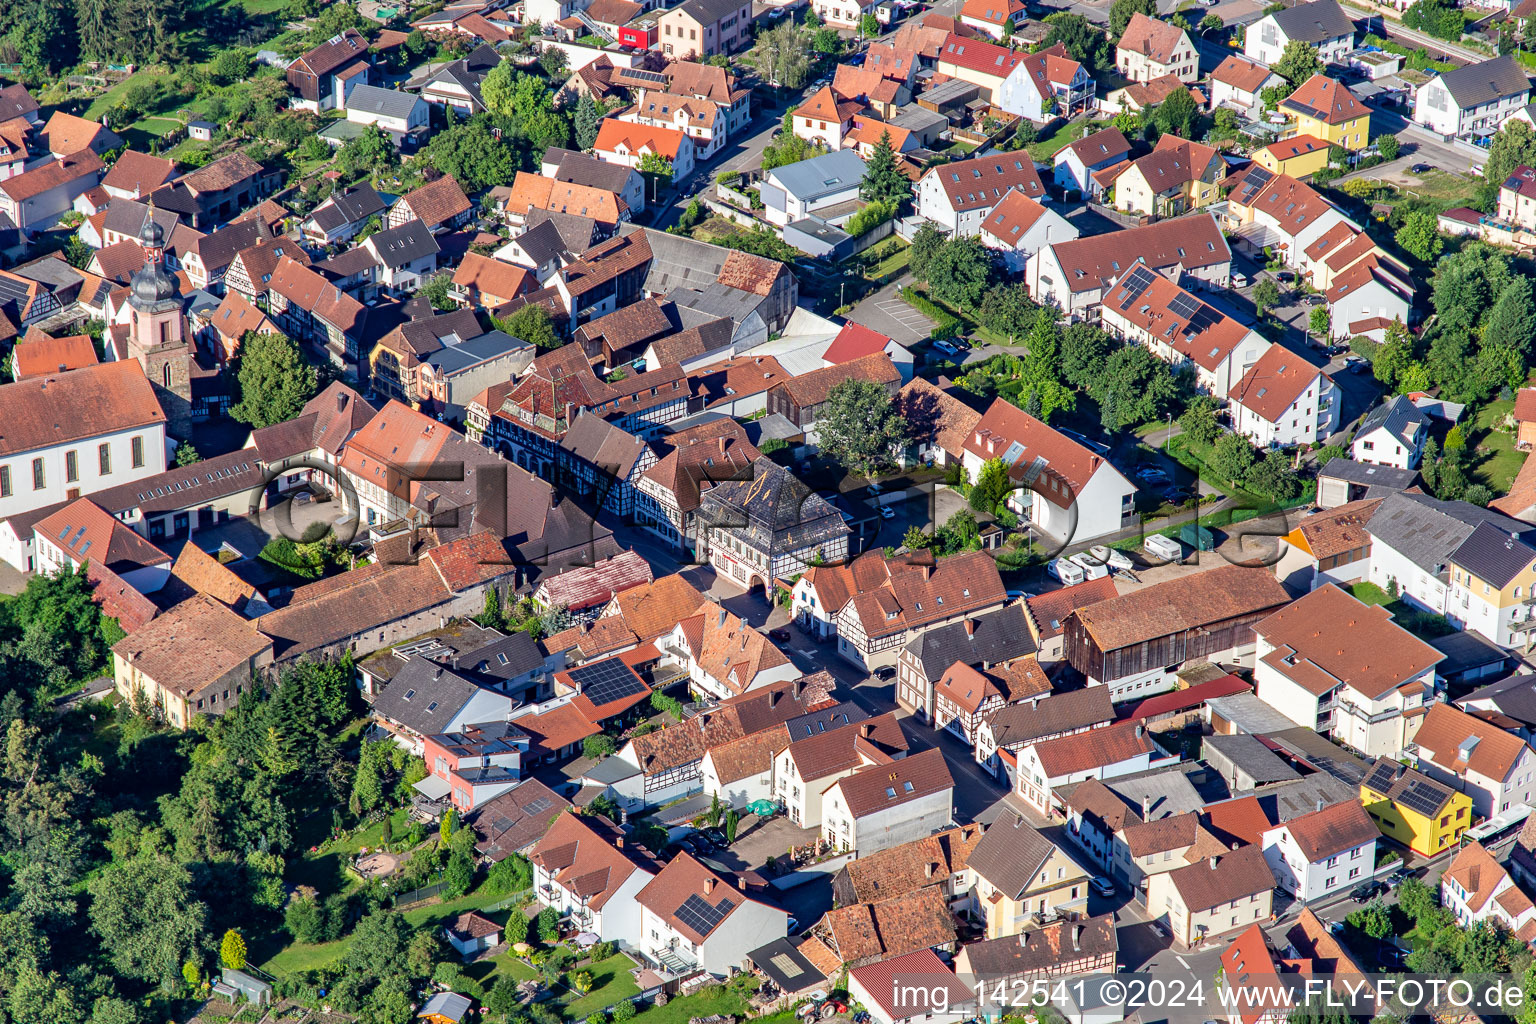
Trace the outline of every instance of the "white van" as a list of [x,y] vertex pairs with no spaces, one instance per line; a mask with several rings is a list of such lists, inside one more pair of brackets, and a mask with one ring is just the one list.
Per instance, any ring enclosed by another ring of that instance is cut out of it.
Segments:
[[1155,557],[1170,561],[1180,561],[1183,556],[1183,549],[1180,540],[1167,536],[1159,534],[1147,537],[1143,545],[1144,550]]
[[1088,577],[1083,567],[1066,558],[1059,558],[1047,563],[1047,570],[1048,574],[1065,585],[1074,585],[1084,582]]

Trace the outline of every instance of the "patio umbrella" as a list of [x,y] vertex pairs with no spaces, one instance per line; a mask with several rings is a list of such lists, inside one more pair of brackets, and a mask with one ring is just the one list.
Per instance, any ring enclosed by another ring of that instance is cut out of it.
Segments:
[[750,803],[747,808],[751,813],[765,818],[773,816],[778,811],[778,806],[774,801],[766,799],[760,799]]
[[600,936],[596,933],[588,931],[579,932],[575,937],[575,941],[578,946],[583,949],[591,946],[600,941]]

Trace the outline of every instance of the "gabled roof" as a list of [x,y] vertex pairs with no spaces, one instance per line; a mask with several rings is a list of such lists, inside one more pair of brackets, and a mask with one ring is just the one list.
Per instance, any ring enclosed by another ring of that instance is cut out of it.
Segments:
[[1271,572],[1229,564],[1191,576],[1165,581],[1069,613],[1078,619],[1099,649],[1106,652],[1160,637],[1278,608],[1290,602],[1290,597]]
[[1356,438],[1363,438],[1378,430],[1384,430],[1407,449],[1412,449],[1412,438],[1419,429],[1429,429],[1429,417],[1418,408],[1407,395],[1398,395],[1377,405],[1365,416],[1356,432]]
[[1522,534],[1531,526],[1494,511],[1459,501],[1442,501],[1421,493],[1398,492],[1387,496],[1368,522],[1367,529],[1373,539],[1391,548],[1431,575],[1439,575],[1445,572],[1453,554],[1479,523],[1490,522],[1503,532]]
[[134,569],[155,566],[169,567],[172,558],[88,498],[79,498],[35,524],[34,533],[61,549],[66,556],[79,565],[91,559],[99,562],[120,575]]
[[1288,41],[1300,40],[1307,43],[1316,44],[1340,37],[1353,35],[1355,29],[1352,21],[1335,0],[1313,0],[1277,12],[1271,16]]
[[1443,73],[1439,76],[1440,82],[1460,108],[1467,109],[1494,102],[1509,96],[1526,95],[1530,88],[1530,80],[1513,55],[1506,55]]
[[290,65],[315,75],[322,76],[355,59],[366,59],[367,40],[355,30],[350,28],[305,52]]
[[845,865],[839,883],[845,878],[854,899],[860,902],[870,902],[930,885],[943,884],[954,874],[962,871],[968,866],[970,857],[984,835],[984,827],[978,823],[948,828],[935,834],[861,856]]
[[951,32],[942,44],[938,57],[939,62],[953,64],[969,70],[1004,79],[1028,56],[1027,51],[1012,51],[1005,47],[986,41],[970,38]]
[[1139,260],[1156,269],[1176,267],[1193,270],[1230,262],[1232,254],[1224,236],[1209,212],[1201,211],[1144,226],[1082,237],[1054,244],[1048,248],[1061,264],[1069,290],[1074,293],[1103,289],[1126,272]]
[[596,152],[627,154],[631,156],[640,156],[648,151],[668,160],[676,159],[683,145],[689,142],[688,137],[678,129],[622,121],[616,118],[606,118],[602,121],[598,135],[593,147]]
[[899,391],[894,403],[905,419],[915,439],[932,443],[957,459],[962,452],[965,440],[972,434],[982,415],[948,390],[940,388],[920,376],[916,376]]
[[1026,822],[1020,814],[1004,812],[989,827],[970,855],[969,868],[996,888],[1017,899],[1030,887],[1049,858],[1058,851],[1058,847],[1041,832]]
[[100,158],[90,150],[82,151],[46,162],[32,169],[6,179],[0,179],[0,189],[18,205],[61,186],[77,183],[88,177],[94,179],[102,166]]
[[1233,54],[1226,57],[1211,74],[1211,80],[1228,85],[1241,92],[1248,94],[1257,94],[1271,77],[1278,78],[1268,67],[1256,61],[1238,54]]
[[1025,151],[1009,154],[1000,153],[976,157],[935,167],[926,172],[925,178],[931,175],[939,183],[952,209],[959,211],[995,206],[1011,189],[1035,199],[1043,198],[1046,193],[1035,164]]
[[55,337],[41,334],[34,329],[13,348],[13,371],[17,379],[58,373],[98,364],[97,354],[89,335]]
[[1464,901],[1471,912],[1480,913],[1503,883],[1509,878],[1507,871],[1483,845],[1476,841],[1470,841],[1460,849],[1444,872],[1443,879],[1459,886],[1465,894]]
[[696,944],[702,944],[721,927],[727,926],[733,913],[748,901],[739,889],[685,851],[673,857],[635,896],[635,901],[664,921],[668,926]]
[[435,227],[472,209],[472,205],[455,179],[446,175],[426,184],[401,197],[397,202],[405,204],[418,220],[428,227]]
[[1142,755],[1156,755],[1160,750],[1140,723],[1126,722],[1037,742],[1031,745],[1049,779],[1064,778],[1075,773],[1131,761]]
[[1369,114],[1369,110],[1363,102],[1357,100],[1346,86],[1318,72],[1310,78],[1278,105],[1283,112],[1307,116],[1331,125],[1337,125]]
[[1249,335],[1252,329],[1213,307],[1165,276],[1143,265],[1138,265],[1119,278],[1104,298],[1103,306],[1204,369],[1214,373]]
[[349,112],[354,110],[394,118],[407,118],[422,100],[418,94],[360,83],[352,88],[346,97],[346,108]]
[[855,99],[840,98],[829,85],[822,87],[810,96],[799,106],[794,109],[794,116],[839,124],[847,121],[865,107]]
[[271,647],[271,642],[257,630],[255,623],[242,618],[219,602],[199,594],[151,621],[113,646],[113,654],[171,691],[188,698],[223,679],[241,669]]
[[1450,773],[1462,778],[1469,769],[1484,777],[1502,782],[1508,781],[1511,771],[1528,748],[1526,742],[1517,736],[1448,704],[1434,703],[1426,714],[1414,741],[1422,757]]
[[102,180],[102,186],[145,195],[172,179],[175,174],[175,162],[171,159],[154,156],[133,150],[124,150]]
[[836,782],[828,789],[838,789],[851,816],[855,819],[886,811],[938,793],[953,790],[954,782],[942,753],[936,749],[930,749],[886,764],[871,764]]
[[616,844],[624,842],[624,834],[605,818],[593,815],[563,814],[557,818],[533,850],[530,860],[553,876],[554,881],[587,907],[599,911],[637,870],[653,876],[658,865],[643,856],[632,844],[626,843],[622,849]]
[[1277,423],[1296,402],[1326,374],[1306,357],[1279,343],[1269,347],[1260,358],[1231,389],[1228,396],[1233,402],[1271,423]]
[[986,719],[997,749],[1019,749],[1035,741],[1040,737],[1087,728],[1091,732],[1114,721],[1114,710],[1105,687],[1089,686],[1081,689],[1046,695],[1037,700],[1012,703],[990,714]]
[[1522,573],[1536,564],[1536,535],[1529,532],[1518,534],[1500,529],[1489,523],[1479,524],[1451,555],[1451,562],[1469,573],[1483,583],[1503,588]]
[[[87,366],[62,373],[47,374],[0,386],[0,456],[7,456],[164,422],[165,417],[137,360],[126,360]],[[60,410],[68,410],[68,416],[59,415]]]
[[1314,864],[1379,839],[1380,832],[1358,800],[1346,800],[1290,820],[1284,825],[1308,861]]
[[1117,49],[1125,49],[1142,55],[1159,64],[1171,63],[1181,45],[1189,46],[1188,36],[1183,30],[1170,23],[1155,19],[1137,11],[1133,15],[1117,45]]
[[1025,605],[1041,639],[1053,638],[1062,634],[1066,617],[1074,609],[1087,606],[1119,596],[1112,576],[1105,576],[1026,598]]
[[[1104,467],[1116,472],[1106,460],[1014,405],[999,398],[994,400],[964,444],[964,449],[985,461],[994,458],[1002,459],[1010,468],[1010,477],[1029,483],[1049,476],[1065,482],[1073,495],[1083,493],[1095,475]],[[1069,496],[1062,504],[1071,504]]]
[[827,911],[817,929],[818,933],[824,933],[841,961],[853,967],[955,942],[956,936],[955,922],[942,887],[925,886],[910,892],[872,903],[860,903]]
[[1042,205],[1019,190],[1009,190],[985,218],[980,231],[1008,247],[1012,247],[1025,238],[1033,225],[1047,212]]
[[1202,912],[1232,901],[1267,892],[1275,886],[1275,879],[1261,850],[1251,844],[1170,872],[1169,879],[1190,912]]

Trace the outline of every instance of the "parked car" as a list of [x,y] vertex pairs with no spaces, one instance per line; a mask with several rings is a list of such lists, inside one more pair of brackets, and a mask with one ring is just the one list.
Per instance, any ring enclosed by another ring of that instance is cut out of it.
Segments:
[[1136,478],[1145,484],[1152,486],[1169,483],[1169,477],[1163,469],[1155,466],[1146,466],[1136,471]]
[[938,350],[947,354],[953,355],[958,353],[957,347],[946,340],[940,339],[933,342],[933,347]]
[[1047,573],[1053,578],[1066,585],[1073,585],[1083,582],[1087,579],[1086,570],[1080,565],[1066,558],[1057,558],[1046,564]]
[[1378,880],[1372,880],[1356,887],[1351,893],[1351,897],[1355,902],[1364,903],[1369,902],[1377,896],[1383,894],[1389,890],[1386,884]]
[[769,630],[769,635],[771,639],[780,642],[791,642],[792,636],[789,629],[784,627],[777,627]]
[[1176,505],[1180,505],[1188,501],[1194,496],[1192,492],[1184,487],[1173,486],[1166,489],[1161,496],[1164,501],[1170,504]]
[[1116,891],[1115,887],[1112,881],[1106,877],[1102,876],[1096,876],[1090,879],[1090,886],[1102,896],[1111,897],[1115,895]]
[[729,845],[725,832],[721,829],[716,827],[712,827],[703,830],[702,834],[717,846],[723,848]]
[[1230,278],[1231,287],[1240,289],[1248,287],[1248,280],[1247,275],[1240,273],[1233,273]]
[[874,670],[872,674],[878,680],[885,681],[894,678],[896,671],[895,666],[882,666]]
[[895,519],[895,511],[888,505],[882,504],[878,506],[878,513],[881,519],[890,520]]
[[1412,872],[1405,868],[1401,868],[1389,875],[1386,880],[1386,884],[1389,888],[1395,888],[1400,885],[1405,881],[1412,877]]
[[1086,575],[1086,579],[1090,580],[1103,578],[1109,575],[1109,570],[1105,563],[1096,558],[1091,553],[1083,552],[1071,556],[1071,561],[1082,567]]
[[1413,164],[1409,171],[1414,174],[1422,174],[1427,173],[1433,169],[1431,165],[1423,163]]

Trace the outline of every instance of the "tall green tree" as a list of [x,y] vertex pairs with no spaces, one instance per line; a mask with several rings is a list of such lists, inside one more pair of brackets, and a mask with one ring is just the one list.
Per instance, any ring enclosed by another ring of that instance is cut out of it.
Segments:
[[860,197],[868,202],[888,203],[898,208],[910,200],[912,195],[911,181],[897,167],[889,131],[884,129],[866,165],[866,171],[860,189]]
[[1102,376],[1109,353],[1112,347],[1111,339],[1104,331],[1091,324],[1081,322],[1070,325],[1063,334],[1060,350],[1062,376],[1071,386],[1080,390],[1089,390]]
[[1491,141],[1478,194],[1478,207],[1484,212],[1496,212],[1499,188],[1520,165],[1536,167],[1536,132],[1528,122],[1511,118],[1505,120]]
[[1441,253],[1444,243],[1438,232],[1438,222],[1435,213],[1426,208],[1417,208],[1408,213],[1394,235],[1398,245],[1421,262],[1432,263]]
[[1153,112],[1152,119],[1161,133],[1173,135],[1180,138],[1192,138],[1195,133],[1195,125],[1200,113],[1193,97],[1186,87],[1174,90]]
[[1095,74],[1112,62],[1109,41],[1104,32],[1081,15],[1063,12],[1058,12],[1046,16],[1044,20],[1049,27],[1042,49],[1059,43],[1063,44],[1073,59],[1081,63],[1090,74]]
[[421,155],[429,165],[454,178],[467,191],[471,193],[512,182],[523,161],[509,134],[504,132],[499,138],[493,133],[493,121],[488,115],[480,114],[435,133]]
[[179,984],[182,963],[198,955],[206,936],[207,907],[192,896],[194,885],[190,873],[181,865],[162,860],[142,858],[110,864],[89,882],[91,927],[105,949],[111,950],[114,969],[125,975],[172,991]]
[[915,279],[927,282],[934,259],[945,244],[945,237],[932,222],[925,220],[915,233],[910,244],[909,268]]
[[950,305],[965,308],[974,308],[979,304],[991,278],[993,267],[993,254],[976,236],[949,239],[933,258],[928,268],[929,289],[933,297]]
[[911,440],[909,426],[896,408],[885,388],[873,381],[850,377],[834,386],[818,419],[818,446],[848,471],[872,476],[883,467],[892,464]]
[[496,321],[497,328],[514,337],[532,344],[541,349],[554,349],[563,343],[548,309],[541,304],[531,303],[525,305],[506,317]]
[[1153,0],[1114,0],[1109,13],[1109,36],[1118,43],[1133,17],[1137,12],[1154,19],[1157,15],[1156,6]]
[[1270,69],[1294,87],[1298,87],[1314,75],[1322,73],[1324,67],[1315,47],[1300,40],[1294,39],[1287,43],[1279,59]]
[[577,146],[582,150],[590,149],[594,145],[600,130],[606,112],[597,103],[590,93],[583,93],[576,106],[573,118],[573,128]]
[[305,360],[296,343],[284,335],[249,332],[243,337],[236,359],[239,399],[230,411],[231,417],[256,429],[295,418],[317,391],[318,377],[316,369]]

